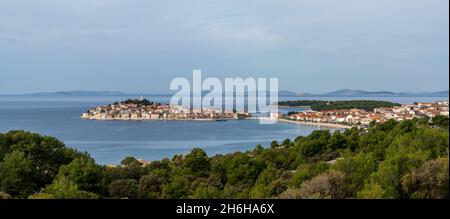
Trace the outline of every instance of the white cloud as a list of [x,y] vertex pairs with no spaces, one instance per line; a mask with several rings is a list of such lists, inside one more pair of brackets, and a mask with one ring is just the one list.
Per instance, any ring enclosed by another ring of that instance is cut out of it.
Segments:
[[204,40],[211,40],[217,42],[221,42],[227,44],[231,44],[235,43],[239,45],[251,45],[259,47],[273,47],[281,44],[283,40],[283,36],[277,33],[267,26],[249,25],[248,26],[242,25],[232,25],[220,23],[212,23],[214,24],[205,25],[201,27],[198,34]]

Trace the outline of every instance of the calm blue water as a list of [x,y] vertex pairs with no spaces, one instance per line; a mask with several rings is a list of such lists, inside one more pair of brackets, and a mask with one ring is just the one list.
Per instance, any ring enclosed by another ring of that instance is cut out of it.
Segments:
[[[257,120],[247,120],[220,122],[192,121],[101,121],[83,120],[79,118],[81,114],[91,107],[125,99],[122,97],[0,97],[0,132],[21,129],[56,137],[63,141],[69,146],[84,151],[88,151],[100,164],[116,164],[127,155],[148,160],[153,160],[188,152],[194,147],[203,147],[210,155],[232,152],[239,150],[243,151],[254,148],[257,144],[268,145],[273,140],[282,140],[286,138],[294,138],[299,135],[306,135],[317,128],[312,127],[282,123],[271,125],[260,125]],[[152,97],[153,101],[162,101],[168,98],[160,97]]]
[[[245,120],[221,122],[189,121],[101,121],[83,120],[79,118],[82,113],[94,106],[107,104],[125,99],[127,97],[22,97],[0,96],[0,132],[19,129],[26,130],[56,137],[65,142],[68,146],[89,152],[100,164],[118,164],[125,156],[132,156],[148,160],[153,160],[188,152],[194,147],[204,148],[210,155],[249,150],[260,144],[267,147],[272,140],[283,140],[287,138],[293,139],[299,135],[306,135],[319,128],[309,126],[281,123],[269,125],[262,125],[256,120]],[[168,97],[150,97],[151,100],[159,102],[168,102]],[[415,101],[404,99],[397,102]],[[283,111],[288,111],[293,109],[282,108]],[[279,98],[282,100],[291,98]]]

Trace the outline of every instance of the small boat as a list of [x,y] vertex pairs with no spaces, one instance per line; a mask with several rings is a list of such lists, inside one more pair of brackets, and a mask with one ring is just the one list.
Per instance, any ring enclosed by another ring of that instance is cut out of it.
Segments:
[[227,119],[217,119],[214,121],[227,121]]

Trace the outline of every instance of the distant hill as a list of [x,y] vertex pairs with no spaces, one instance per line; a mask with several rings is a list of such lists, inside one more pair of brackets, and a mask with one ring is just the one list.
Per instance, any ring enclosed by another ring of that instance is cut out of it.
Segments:
[[343,89],[325,93],[318,94],[306,93],[297,93],[297,96],[311,97],[320,96],[330,96],[353,97],[367,97],[374,96],[379,97],[390,96],[394,96],[417,97],[447,97],[449,96],[449,92],[448,90],[444,91],[430,92],[402,92],[380,91],[369,91],[361,90]]
[[415,93],[411,92],[399,92],[398,95],[403,96],[425,96],[429,97],[429,96],[433,97],[433,96],[437,97],[441,97],[443,96],[447,97],[449,96],[449,92],[448,90],[446,91],[428,92]]
[[[402,92],[380,91],[368,91],[362,90],[344,89],[340,89],[335,91],[324,93],[318,93],[296,92],[285,90],[281,90],[277,92],[280,97],[325,97],[329,96],[342,97],[368,97],[372,96],[381,97],[387,96],[414,97],[449,97],[449,92],[448,90],[432,92]],[[32,93],[23,95],[30,96],[137,96],[141,95],[148,96],[171,96],[177,92],[175,91],[168,91],[164,93],[142,94],[127,93],[119,91],[95,91],[77,90],[72,91],[46,92]],[[201,94],[205,95],[210,92],[204,90]],[[247,96],[248,92],[244,92],[244,96]],[[268,90],[265,94],[269,95]]]
[[80,90],[76,90],[74,91],[69,91],[49,92],[43,92],[28,94],[26,95],[41,96],[118,96],[127,95],[126,93],[118,91],[90,91]]
[[387,95],[391,96],[392,95],[396,95],[396,93],[387,91],[377,91],[373,92],[371,91],[357,90],[345,89],[342,89],[327,93],[324,95],[333,96],[383,96]]
[[325,97],[329,96],[344,97],[368,97],[372,96],[381,97],[397,96],[414,97],[449,97],[449,90],[444,91],[430,92],[403,92],[381,91],[368,91],[362,90],[344,89],[340,89],[335,91],[324,93],[317,93],[297,92],[287,91],[285,90],[279,91],[279,96],[291,97],[295,96],[302,97]]
[[298,96],[299,94],[300,93],[292,92],[293,91],[280,90],[278,93],[279,96]]
[[442,91],[434,92],[431,94],[433,95],[442,96],[440,95],[445,96],[449,96],[449,92],[447,89],[446,91]]

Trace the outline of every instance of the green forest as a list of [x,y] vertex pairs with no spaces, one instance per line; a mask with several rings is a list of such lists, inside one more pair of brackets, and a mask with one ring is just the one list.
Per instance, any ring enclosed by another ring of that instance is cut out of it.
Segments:
[[299,107],[303,107],[307,106],[311,107],[311,109],[316,111],[329,110],[352,109],[356,108],[357,109],[362,109],[367,111],[371,111],[375,108],[387,107],[400,106],[400,104],[390,102],[386,101],[366,100],[359,100],[337,101],[332,101],[310,100],[295,100],[291,101],[282,101],[277,104],[280,106]]
[[[146,99],[128,99],[126,100],[121,102],[121,104],[135,104],[141,106],[145,106],[157,104],[153,102]],[[117,105],[119,103],[117,102],[113,103]],[[159,105],[158,103],[157,105]]]
[[200,148],[193,149],[190,153],[156,161],[144,166],[133,157],[125,157],[119,166],[114,167],[97,164],[89,154],[66,147],[64,143],[54,138],[24,131],[11,131],[0,135],[0,199],[18,198],[23,199],[97,199],[121,198],[138,199],[201,199],[272,198],[295,199],[370,199],[374,198],[393,199],[436,199],[449,198],[449,117],[438,116],[432,119],[418,119],[399,122],[391,120],[381,124],[373,124],[367,129],[352,128],[331,133],[327,130],[317,130],[306,136],[300,136],[292,140],[287,139],[281,142],[274,141],[266,149],[259,144],[251,151],[209,156]]

